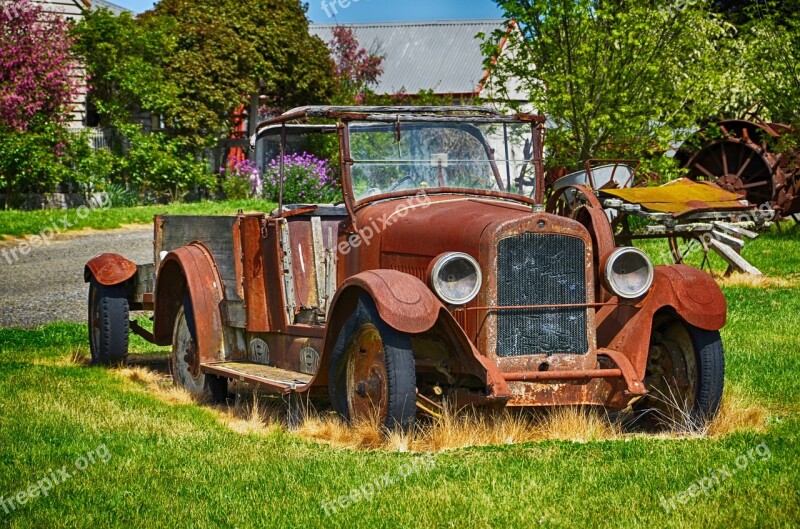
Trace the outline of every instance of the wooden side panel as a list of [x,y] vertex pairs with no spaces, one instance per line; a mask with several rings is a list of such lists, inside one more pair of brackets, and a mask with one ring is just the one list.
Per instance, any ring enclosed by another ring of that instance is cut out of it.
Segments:
[[224,284],[225,299],[236,301],[241,300],[237,286],[237,279],[236,250],[238,245],[234,244],[233,228],[237,218],[233,216],[162,216],[157,219],[156,225],[160,224],[160,238],[157,233],[155,250],[157,256],[162,251],[171,251],[194,241],[200,241],[206,245],[212,253]]

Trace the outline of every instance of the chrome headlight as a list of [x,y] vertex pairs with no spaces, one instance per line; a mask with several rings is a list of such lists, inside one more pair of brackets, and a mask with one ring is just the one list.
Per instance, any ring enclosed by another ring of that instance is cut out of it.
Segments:
[[653,283],[654,273],[652,262],[646,254],[640,250],[632,247],[621,247],[613,251],[606,262],[604,270],[604,276],[606,284],[610,291],[621,298],[630,299],[637,298],[643,295],[649,290]]
[[435,261],[431,273],[431,283],[435,292],[445,303],[453,305],[462,305],[472,300],[479,292],[482,282],[482,276],[480,267],[475,259],[467,254],[459,252],[449,252],[441,256]]

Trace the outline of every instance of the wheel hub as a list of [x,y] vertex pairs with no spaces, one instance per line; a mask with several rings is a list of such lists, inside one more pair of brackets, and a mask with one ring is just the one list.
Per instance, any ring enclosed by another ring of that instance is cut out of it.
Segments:
[[382,420],[388,415],[388,377],[386,372],[384,347],[378,330],[372,323],[365,323],[356,334],[347,352],[348,357],[347,372],[347,391],[348,405],[351,419],[358,420],[376,416]]

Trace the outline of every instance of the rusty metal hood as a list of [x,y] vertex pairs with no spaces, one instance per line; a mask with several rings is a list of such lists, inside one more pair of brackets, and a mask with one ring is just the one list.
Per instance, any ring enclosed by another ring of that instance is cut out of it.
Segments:
[[477,257],[481,236],[489,226],[523,218],[532,214],[530,208],[523,205],[500,200],[458,196],[418,197],[411,200],[393,200],[372,205],[359,211],[358,216],[359,229],[370,225],[380,233],[380,248],[383,253],[412,255],[433,257],[447,251],[462,251]]

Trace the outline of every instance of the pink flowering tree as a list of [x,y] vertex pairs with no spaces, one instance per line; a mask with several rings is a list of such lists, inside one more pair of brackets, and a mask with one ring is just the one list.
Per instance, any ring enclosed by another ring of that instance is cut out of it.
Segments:
[[377,85],[379,77],[383,74],[382,62],[384,57],[369,52],[360,46],[352,29],[337,25],[333,30],[333,36],[329,44],[334,61],[334,71],[339,84],[339,90],[336,96],[337,102],[342,104],[357,103],[363,103],[370,92],[370,86]]
[[77,92],[77,84],[74,76],[77,65],[70,51],[73,41],[69,34],[69,23],[61,17],[43,12],[41,5],[27,0],[0,0],[0,96],[0,125],[21,131],[27,130],[38,118],[45,120],[64,121]]
[[77,66],[70,50],[73,41],[69,34],[70,25],[63,18],[43,12],[41,5],[28,0],[0,0],[0,191],[4,196],[5,207],[9,207],[9,198],[20,192],[35,192],[52,191],[56,184],[75,178],[75,148],[81,147],[65,126],[71,103],[77,94],[76,70]]

